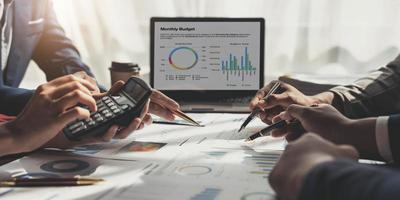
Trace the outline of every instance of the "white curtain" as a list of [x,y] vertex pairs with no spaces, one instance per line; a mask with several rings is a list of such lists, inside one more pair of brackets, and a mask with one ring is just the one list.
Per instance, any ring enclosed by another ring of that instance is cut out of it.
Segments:
[[[400,0],[394,0],[54,0],[54,7],[61,23],[82,54],[84,60],[93,70],[99,81],[107,86],[110,82],[108,68],[112,60],[138,62],[147,73],[149,69],[149,21],[152,16],[178,16],[201,17],[205,16],[228,17],[264,17],[266,21],[266,76],[301,73],[306,74],[315,74],[327,76],[348,76],[364,73],[383,65],[395,58],[400,48]],[[38,82],[37,77],[40,72],[36,69],[29,69],[33,72],[28,75],[27,80]]]

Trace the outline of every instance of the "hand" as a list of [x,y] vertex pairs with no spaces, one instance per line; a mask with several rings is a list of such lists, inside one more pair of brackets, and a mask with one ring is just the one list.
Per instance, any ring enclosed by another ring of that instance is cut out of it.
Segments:
[[275,82],[272,82],[267,85],[258,91],[251,101],[250,103],[250,107],[253,111],[256,107],[261,109],[259,116],[261,120],[268,124],[271,124],[272,118],[280,113],[285,110],[289,106],[293,104],[297,104],[307,106],[317,103],[315,99],[311,96],[307,96],[302,93],[294,87],[288,84],[282,82],[280,87],[285,91],[280,94],[273,94],[266,100],[268,101],[263,100],[263,99],[272,87]]
[[[343,115],[332,106],[327,104],[320,104],[316,107],[311,107],[296,105],[289,106],[285,112],[283,112],[274,118],[273,121],[284,120],[290,120],[294,118],[300,121],[303,128],[308,132],[313,132],[332,142],[339,144],[348,144],[356,147],[362,157],[365,158],[378,160],[382,160],[377,145],[375,131],[376,118],[368,118],[353,120],[348,118]],[[286,136],[287,141],[295,140],[298,135],[293,132],[295,131],[288,128],[281,129],[276,129],[272,131],[271,135],[275,137]]]
[[151,95],[150,99],[151,99],[150,103],[149,112],[153,114],[157,115],[163,118],[171,121],[175,119],[175,116],[172,111],[179,109],[179,104],[164,94],[157,90],[153,89],[152,95]]
[[82,71],[80,71],[73,74],[73,75],[85,80],[91,84],[90,91],[93,93],[100,93],[100,89],[99,89],[96,81],[93,77],[89,76],[86,72]]
[[[350,126],[353,121],[343,115],[333,107],[327,104],[320,104],[315,107],[295,105],[290,105],[287,110],[281,113],[273,118],[273,122],[281,120],[290,120],[295,119],[299,120],[303,128],[308,132],[312,132],[316,133],[329,140],[334,142],[338,142],[339,138],[341,137],[350,131]],[[271,132],[271,136],[277,137],[286,136],[287,140],[294,140],[298,134],[293,133],[295,132],[289,128],[283,128],[281,129],[276,129]]]
[[[123,127],[116,125],[111,126],[106,133],[100,136],[82,139],[81,141],[71,141],[62,133],[59,134],[48,143],[44,147],[65,148],[69,148],[80,145],[101,143],[108,142],[112,139],[125,139],[136,130],[140,130],[146,125],[148,125],[152,123],[151,115],[148,114],[149,108],[149,102],[147,102],[144,107],[139,117],[133,119],[131,123],[127,127]],[[92,96],[96,99],[99,99],[106,95],[112,95],[121,90],[124,85],[124,81],[117,81],[108,92],[95,94]]]
[[283,200],[293,200],[298,199],[300,190],[301,190],[305,177],[313,168],[322,163],[332,161],[338,159],[348,159],[357,160],[358,156],[356,149],[348,145],[336,145],[321,138],[320,136],[311,133],[301,137],[299,140],[288,144],[285,150],[269,176],[269,181],[272,187],[281,198]]
[[[87,105],[90,110],[95,111],[96,109],[96,103],[90,92],[92,85],[86,80],[73,75],[68,75],[53,80],[38,87],[35,93],[24,109],[16,119],[4,124],[4,127],[8,133],[12,136],[16,147],[20,148],[11,153],[31,151],[41,146],[54,137],[69,123],[77,119],[87,119],[90,115],[88,110],[75,106],[79,104]],[[8,152],[13,150],[6,149],[0,152]],[[4,148],[6,146],[0,145]]]

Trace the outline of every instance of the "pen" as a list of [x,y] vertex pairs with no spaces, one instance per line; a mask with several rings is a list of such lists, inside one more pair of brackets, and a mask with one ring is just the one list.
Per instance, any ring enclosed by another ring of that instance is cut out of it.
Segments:
[[[190,126],[197,126],[199,125],[195,125],[191,123],[182,122],[184,123],[172,121],[163,121],[153,120],[153,124],[160,124],[175,125]],[[204,127],[204,125],[201,125],[201,127]]]
[[298,135],[300,135],[304,133],[305,131],[301,124],[299,120],[295,119],[288,122],[285,120],[281,120],[265,128],[250,136],[245,140],[247,141],[251,141],[259,137],[268,136],[270,135],[270,132],[274,129],[283,128],[286,126],[288,126],[293,129],[295,134]]
[[[246,119],[238,131],[239,132],[245,128],[254,118],[261,110],[261,109],[257,107],[251,113]],[[266,100],[273,94],[277,91],[281,84],[281,82],[280,81],[276,81],[275,83],[264,98],[262,99],[265,100]]]
[[91,178],[43,178],[21,179],[14,179],[16,178],[9,180],[5,181],[1,181],[0,184],[1,187],[30,187],[47,186],[45,187],[52,186],[77,186],[92,185],[105,180],[101,179]]
[[188,122],[197,126],[202,127],[202,125],[197,122],[190,117],[188,116],[180,110],[179,109],[177,110],[171,110],[171,112],[175,114],[177,116]]

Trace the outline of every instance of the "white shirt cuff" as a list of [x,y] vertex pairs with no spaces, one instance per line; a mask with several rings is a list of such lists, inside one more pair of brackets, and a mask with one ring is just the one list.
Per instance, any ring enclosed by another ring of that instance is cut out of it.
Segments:
[[376,140],[379,153],[383,159],[387,162],[393,162],[393,159],[389,141],[388,121],[389,117],[387,116],[383,116],[385,117],[378,117],[376,121],[375,132]]

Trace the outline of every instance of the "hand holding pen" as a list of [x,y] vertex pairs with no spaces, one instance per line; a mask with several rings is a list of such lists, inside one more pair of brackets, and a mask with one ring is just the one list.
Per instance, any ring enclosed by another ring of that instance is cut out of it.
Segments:
[[[259,137],[271,135],[277,137],[285,136],[288,141],[291,141],[296,139],[306,132],[316,130],[312,127],[318,127],[318,123],[316,119],[314,120],[312,115],[310,116],[304,116],[304,110],[307,109],[313,111],[309,113],[313,113],[318,114],[318,110],[321,110],[318,104],[314,104],[308,107],[297,105],[293,105],[289,106],[287,110],[278,115],[273,119],[274,123],[271,125],[255,133],[248,138],[247,141],[253,140]],[[304,129],[302,123],[306,125]],[[317,119],[318,117],[316,114],[315,116]],[[322,106],[325,107],[325,105]]]
[[187,122],[196,126],[203,126],[188,116],[179,109],[179,104],[175,101],[164,94],[157,90],[153,89],[153,91],[150,98],[151,99],[150,103],[149,112],[151,113],[159,116],[170,121],[174,120],[176,116],[179,117]]
[[[251,113],[243,123],[238,131],[239,132],[245,128],[261,111],[262,110],[258,107],[255,107]],[[281,82],[279,81],[275,81],[273,85],[266,95],[263,98],[264,101],[267,101],[270,96],[275,93],[280,92],[281,92],[280,88]]]
[[258,91],[251,101],[250,104],[250,108],[253,110],[260,108],[262,110],[259,114],[259,118],[264,122],[268,124],[272,124],[272,118],[282,112],[286,110],[289,105],[295,104],[307,106],[311,106],[313,104],[318,103],[322,103],[320,98],[318,98],[315,96],[309,96],[305,95],[298,90],[294,87],[284,82],[280,81],[280,85],[278,91],[268,96],[268,99],[266,99],[267,95],[271,90],[277,81],[273,81]]

